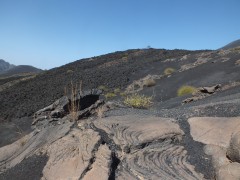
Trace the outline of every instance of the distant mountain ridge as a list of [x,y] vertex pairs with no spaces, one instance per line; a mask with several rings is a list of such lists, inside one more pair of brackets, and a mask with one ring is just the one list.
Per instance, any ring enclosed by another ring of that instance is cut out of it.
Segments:
[[233,48],[240,46],[240,39],[236,40],[226,45],[219,49],[221,50],[225,50]]
[[9,70],[14,67],[16,66],[14,65],[13,65],[7,62],[2,59],[0,59],[0,73],[2,73]]
[[38,73],[42,71],[42,70],[32,66],[28,65],[18,65],[18,66],[10,64],[11,63],[4,61],[6,60],[0,59],[0,76],[10,76],[19,74],[24,73]]
[[18,65],[20,66],[16,66],[1,74],[3,76],[9,76],[16,75],[22,73],[38,73],[42,71],[41,69],[36,68],[32,66],[26,65]]

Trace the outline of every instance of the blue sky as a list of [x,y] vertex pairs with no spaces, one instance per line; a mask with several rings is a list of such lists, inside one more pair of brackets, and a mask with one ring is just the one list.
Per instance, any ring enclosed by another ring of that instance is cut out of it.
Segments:
[[232,41],[240,38],[240,0],[69,0],[0,0],[0,58],[17,65],[24,64],[32,65],[43,69],[47,69],[62,65],[78,59],[95,56],[116,51],[125,50],[133,48],[143,48],[150,46],[154,48],[178,49],[216,49]]

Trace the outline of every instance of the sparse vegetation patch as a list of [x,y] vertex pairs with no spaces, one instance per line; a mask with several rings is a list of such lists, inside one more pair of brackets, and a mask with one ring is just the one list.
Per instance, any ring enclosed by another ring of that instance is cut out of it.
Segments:
[[178,89],[177,94],[178,96],[182,96],[195,93],[197,90],[198,89],[192,86],[186,86],[188,85],[184,86],[183,86]]
[[112,92],[109,92],[105,94],[105,96],[107,99],[112,98],[116,96],[116,94]]
[[145,79],[144,82],[144,86],[151,87],[151,86],[155,86],[156,85],[156,81],[154,79],[150,78],[149,79]]
[[120,88],[116,88],[115,90],[114,88],[114,93],[116,93],[116,94],[121,92]]
[[97,88],[103,91],[106,92],[108,91],[108,88],[105,86],[102,85]]
[[147,96],[138,94],[133,94],[131,95],[126,97],[124,101],[124,104],[131,107],[138,108],[149,108],[152,104],[152,97]]
[[164,71],[164,75],[171,75],[174,71],[175,73],[175,69],[173,68],[166,68]]

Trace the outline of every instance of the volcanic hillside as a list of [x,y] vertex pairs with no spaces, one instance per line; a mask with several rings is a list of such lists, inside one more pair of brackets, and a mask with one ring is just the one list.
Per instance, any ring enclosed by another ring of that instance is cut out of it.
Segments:
[[219,49],[225,50],[238,47],[239,45],[240,47],[240,39],[235,41],[234,41],[228,44],[221,48]]
[[[0,128],[0,179],[24,180],[31,179],[111,179],[158,179],[197,180],[208,179],[227,180],[240,178],[240,48],[236,47],[227,50],[203,51],[170,50],[156,49],[139,49],[113,53],[97,57],[81,60],[44,72],[25,80],[5,87],[6,83],[2,83],[0,96],[1,102],[0,111],[2,120]],[[65,90],[71,88],[71,84],[78,84],[82,81],[82,91],[63,94]]]
[[[183,56],[189,54],[194,54],[205,51],[170,50],[158,49],[137,49],[135,50],[131,50],[120,52],[111,53],[109,54],[91,58],[79,60],[61,67],[52,69],[46,72],[41,73],[32,79],[18,83],[1,92],[0,97],[1,101],[0,112],[0,116],[1,120],[17,117],[30,116],[36,111],[50,104],[60,97],[64,94],[64,88],[70,85],[71,82],[76,83],[82,81],[83,83],[82,87],[85,89],[96,88],[103,85],[111,89],[118,88],[124,88],[134,80],[135,76],[141,77],[146,74],[147,71],[152,71],[147,67],[154,67],[155,64],[159,66],[157,71],[161,73],[165,67],[169,67],[168,63],[159,63],[169,58],[175,58],[179,59]],[[175,64],[174,67],[179,65]]]

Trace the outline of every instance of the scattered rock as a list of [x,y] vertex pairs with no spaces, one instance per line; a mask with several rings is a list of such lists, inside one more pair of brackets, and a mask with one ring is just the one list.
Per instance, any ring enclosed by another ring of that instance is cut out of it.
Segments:
[[226,148],[216,145],[209,144],[204,147],[204,151],[207,155],[211,156],[212,159],[212,163],[215,170],[217,170],[221,167],[230,163],[230,161],[226,156]]
[[[52,122],[45,126],[39,127],[33,131],[33,132],[28,135],[9,145],[4,147],[0,148],[0,173],[5,171],[10,168],[14,167],[17,163],[18,164],[24,159],[33,155],[38,151],[42,151],[38,148],[41,148],[45,146],[47,147],[60,138],[65,136],[70,130],[70,128],[74,124],[68,121],[67,120],[64,124],[56,126],[52,126]],[[42,128],[40,132],[38,128]],[[24,141],[24,144],[21,142]]]
[[184,104],[188,103],[199,100],[205,97],[199,96],[193,96],[195,97],[191,97],[184,100],[181,102]]
[[222,86],[221,90],[224,91],[232,88],[238,86],[240,86],[240,81],[236,81],[232,82],[231,82],[227,84],[226,84],[223,86]]
[[156,84],[155,80],[160,79],[165,76],[163,75],[147,75],[147,76],[141,79],[135,81],[126,88],[126,93],[135,93],[140,91],[143,90],[144,86],[149,87],[154,86]]
[[225,56],[231,53],[231,49],[227,49],[229,50],[219,50],[218,53],[219,56]]
[[204,58],[200,57],[193,63],[182,65],[179,71],[180,72],[181,72],[194,68],[198,66],[206,63],[212,59],[210,58]]
[[240,131],[232,135],[230,142],[230,144],[227,150],[227,155],[231,160],[231,161],[240,163]]
[[226,148],[221,147],[216,145],[206,145],[204,148],[205,153],[211,156],[212,160],[212,163],[216,173],[216,179],[219,180],[239,180],[240,178],[240,164],[236,162],[234,162],[232,163],[226,156]]
[[135,115],[128,115],[124,116],[107,117],[93,122],[97,129],[101,129],[108,134],[110,134],[115,144],[119,145],[122,151],[117,154],[125,161],[122,161],[116,172],[116,179],[174,179],[176,178],[181,179],[204,179],[202,174],[197,173],[192,165],[187,162],[188,155],[184,147],[177,144],[182,138],[184,134],[177,123],[172,119],[156,117],[146,117]]
[[83,132],[83,133],[77,129],[73,129],[69,134],[61,138],[49,146],[45,146],[44,150],[48,153],[49,159],[46,165],[43,170],[43,179],[53,180],[60,179],[79,179],[79,177],[89,169],[93,156],[93,154],[96,144],[100,144],[101,137],[94,131],[89,129]]
[[235,65],[239,66],[240,64],[240,59],[236,61],[235,64]]
[[212,94],[216,92],[220,87],[221,89],[221,85],[219,84],[209,87],[203,87],[199,88],[199,90],[201,93],[205,93]]
[[[238,163],[240,159],[240,129],[240,123],[239,118],[192,118],[188,120],[189,124],[190,122],[191,134],[194,140],[202,142],[202,143],[207,144],[204,148],[204,152],[211,157],[212,163],[215,170],[217,180],[240,180],[240,164]],[[232,132],[235,134],[231,137]]]
[[219,84],[216,85],[208,87],[202,87],[198,88],[196,92],[194,94],[193,92],[193,97],[190,97],[182,101],[183,104],[199,100],[207,97],[213,94],[221,88],[221,85]]
[[225,118],[217,117],[194,117],[187,120],[190,125],[190,131],[191,135],[195,141],[201,142],[204,144],[211,144],[221,146],[227,148],[229,145],[231,137],[232,134],[237,132],[240,131],[240,117]]
[[90,171],[84,176],[84,180],[92,180],[96,179],[101,180],[105,180],[109,178],[110,174],[111,167],[110,167],[112,162],[111,158],[111,151],[108,147],[107,145],[101,145],[98,150],[96,154],[96,160],[93,164]]
[[[55,118],[61,118],[65,116],[70,113],[71,99],[70,95],[68,96],[64,96],[49,106],[38,111],[34,114],[34,120],[32,124],[32,125],[36,125],[37,122],[46,120],[47,118],[50,122],[53,119],[58,120]],[[80,92],[74,97],[75,104],[77,104],[79,108],[78,116],[78,120],[89,115],[93,113],[93,112],[99,105],[103,104],[103,100],[99,100],[99,97],[102,92],[102,91],[95,89],[93,89],[88,91]]]
[[221,62],[226,62],[230,60],[230,58],[226,57],[222,57],[221,60]]
[[179,139],[180,140],[183,134],[183,132],[176,123],[172,123],[173,119],[167,119],[156,117],[144,117],[139,116],[127,115],[125,116],[109,117],[102,119],[99,121],[95,121],[94,124],[97,128],[103,129],[105,131],[109,134],[114,134],[113,139],[115,143],[121,146],[129,146],[132,150],[138,148],[143,144],[150,143],[153,141],[169,138],[174,138],[175,140]]
[[78,120],[84,118],[88,117],[93,114],[95,114],[98,107],[104,104],[104,101],[103,100],[99,100],[97,101],[89,107],[83,110],[78,112],[78,118],[77,118]]
[[96,111],[96,114],[98,118],[102,118],[105,117],[105,113],[110,110],[114,110],[113,109],[121,107],[121,108],[125,107],[122,103],[114,101],[107,101],[107,102],[103,104],[104,105],[98,107],[95,111]]
[[63,96],[63,97],[59,99],[52,104],[38,111],[34,114],[34,122],[33,120],[32,125],[34,125],[39,121],[46,120],[44,119],[51,118],[60,118],[67,114],[68,112],[68,106],[70,102],[68,97],[67,96]]
[[218,171],[216,173],[216,179],[219,180],[239,180],[240,178],[240,164],[235,162],[234,163],[230,163],[226,165],[220,167]]

